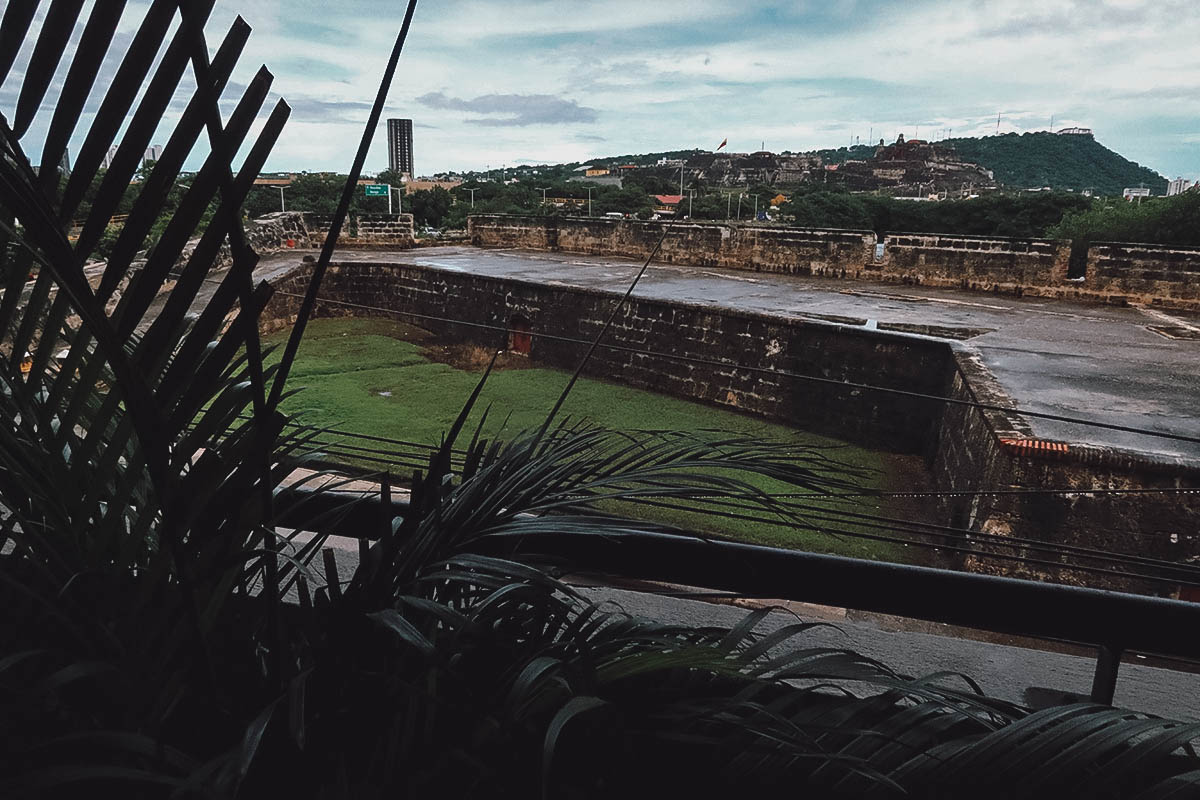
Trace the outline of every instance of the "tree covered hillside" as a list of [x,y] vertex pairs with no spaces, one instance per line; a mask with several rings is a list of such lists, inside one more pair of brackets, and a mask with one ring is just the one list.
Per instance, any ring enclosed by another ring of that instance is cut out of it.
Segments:
[[1048,186],[1054,189],[1091,190],[1100,195],[1120,195],[1124,188],[1145,185],[1155,194],[1165,194],[1167,180],[1153,170],[1126,159],[1089,136],[1081,135],[1061,135],[1044,132],[1018,134],[1013,133],[979,138],[956,138],[938,143],[952,146],[964,160],[977,163],[993,171],[997,181],[1010,188],[1036,188]]
[[[953,147],[963,160],[975,163],[993,171],[996,180],[1006,188],[1019,189],[1049,187],[1058,190],[1092,190],[1099,195],[1120,195],[1124,188],[1143,185],[1160,195],[1165,193],[1167,179],[1152,170],[1127,159],[1086,135],[1059,135],[1046,132],[1019,134],[1014,133],[978,138],[955,138],[937,141],[936,145]],[[814,151],[827,164],[839,164],[850,159],[868,160],[874,156],[875,144]]]

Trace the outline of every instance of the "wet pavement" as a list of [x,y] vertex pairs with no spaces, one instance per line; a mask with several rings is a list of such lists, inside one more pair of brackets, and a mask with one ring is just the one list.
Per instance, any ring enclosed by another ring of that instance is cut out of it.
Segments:
[[[1021,298],[930,288],[654,263],[638,285],[636,296],[675,300],[887,330],[902,336],[930,334],[976,352],[1020,409],[1200,438],[1197,400],[1200,396],[1200,314],[1134,307],[1091,305],[1036,298]],[[396,251],[338,251],[334,260],[383,261],[624,293],[642,263],[630,259],[552,252],[442,246]],[[1045,439],[1116,447],[1158,457],[1200,464],[1200,444],[1043,419],[1028,418],[1035,436]],[[280,274],[300,261],[301,251],[264,257],[257,274],[263,278]]]

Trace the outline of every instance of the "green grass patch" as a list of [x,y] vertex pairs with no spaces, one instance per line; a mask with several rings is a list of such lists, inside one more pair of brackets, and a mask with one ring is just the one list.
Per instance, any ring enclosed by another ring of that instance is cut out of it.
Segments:
[[[318,319],[310,322],[288,385],[304,389],[286,401],[283,409],[308,425],[431,445],[439,443],[479,380],[480,372],[459,369],[426,357],[427,334],[409,326],[381,319]],[[889,489],[900,485],[913,467],[911,460],[861,448],[735,412],[597,380],[580,379],[564,406],[562,414],[619,430],[717,431],[785,441],[816,449],[855,476],[864,487]],[[758,543],[887,560],[910,560],[908,547],[777,524],[723,518],[708,513],[613,504],[610,510],[688,529]],[[486,409],[484,437],[509,438],[522,430],[538,427],[570,378],[565,371],[535,367],[493,371],[464,430],[473,433]],[[878,510],[871,499],[841,500],[822,499],[812,512],[814,527],[828,529],[828,522],[815,519],[835,509],[874,514]],[[769,492],[804,491],[753,475],[748,481]],[[385,466],[351,450],[338,459],[376,470]],[[344,439],[346,444],[387,449],[388,445]],[[838,528],[868,532],[868,528],[840,522]],[[267,343],[283,342],[286,332],[267,338]]]

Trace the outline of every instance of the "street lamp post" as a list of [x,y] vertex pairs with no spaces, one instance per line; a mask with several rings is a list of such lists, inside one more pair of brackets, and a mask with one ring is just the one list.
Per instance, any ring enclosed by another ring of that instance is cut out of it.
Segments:
[[586,187],[588,195],[588,207],[589,217],[593,216],[592,215],[592,195],[591,197],[592,187]]
[[755,194],[751,196],[755,197],[754,198],[754,220],[757,221],[758,219],[757,214],[758,196],[759,195]]
[[691,219],[692,218],[693,210],[692,206],[693,206],[694,189],[688,189],[689,201],[689,211],[688,218]]
[[470,188],[465,190],[471,193],[471,208],[473,208],[475,204],[475,200],[474,199],[476,190],[477,192],[479,188]]
[[281,212],[286,212],[286,207],[284,197],[284,189],[289,187],[282,185],[275,187],[280,191],[281,207]]
[[737,211],[737,218],[740,222],[740,211],[744,194],[739,192],[739,201]]
[[542,202],[543,210],[544,211],[547,204],[546,193],[549,187],[535,187],[534,186],[535,190],[539,190],[542,192],[543,196]]
[[728,220],[731,216],[731,203],[732,193],[727,193],[727,210],[726,219]]

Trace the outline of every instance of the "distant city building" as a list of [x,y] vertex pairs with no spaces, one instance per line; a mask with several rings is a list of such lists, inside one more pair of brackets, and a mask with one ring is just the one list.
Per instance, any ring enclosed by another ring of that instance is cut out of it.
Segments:
[[586,169],[585,174],[588,177],[596,177],[608,175],[610,173],[609,169],[601,167],[590,167]]
[[102,159],[102,165],[105,169],[109,169],[116,156],[118,149],[119,148],[115,145],[110,148]]
[[148,165],[159,160],[163,151],[163,146],[159,145],[152,145],[145,150],[143,160],[143,164]]
[[1056,133],[1060,135],[1072,135],[1093,136],[1093,130],[1090,128],[1076,127],[1069,127],[1058,130]]
[[[69,150],[63,152],[63,154],[56,168],[59,173],[64,176],[70,176],[70,161]],[[35,174],[41,174],[42,165],[34,165],[32,168]]]
[[654,210],[661,214],[676,214],[684,197],[683,195],[654,195]]
[[623,179],[616,175],[603,174],[590,177],[580,176],[575,176],[568,178],[568,182],[583,182],[606,186],[614,186],[621,188],[623,184]]
[[548,196],[545,203],[561,208],[567,206],[578,208],[586,207],[588,201],[586,197],[581,198],[577,198],[561,196]]
[[1174,196],[1185,192],[1200,184],[1200,182],[1193,183],[1181,177],[1169,182],[1166,192],[1167,196]]
[[417,191],[430,190],[434,188],[441,188],[446,190],[450,190],[462,184],[462,180],[434,180],[422,178],[423,179],[411,180],[407,181],[404,186],[404,190],[406,194],[411,194]]
[[1132,187],[1130,188],[1125,188],[1123,192],[1123,198],[1131,202],[1134,198],[1150,197],[1151,193],[1151,189],[1144,187]]
[[389,166],[392,171],[411,177],[414,173],[412,119],[387,119],[387,130],[389,161]]

